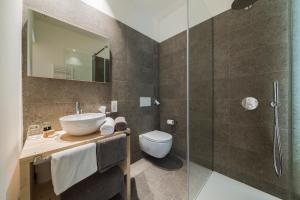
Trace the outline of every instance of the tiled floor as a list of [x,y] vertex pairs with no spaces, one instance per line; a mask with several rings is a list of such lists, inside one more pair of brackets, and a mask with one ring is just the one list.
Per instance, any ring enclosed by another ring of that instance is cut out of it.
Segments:
[[[187,169],[186,162],[172,156],[162,159],[144,158],[131,165],[132,189],[132,196],[131,200],[187,200]],[[232,179],[216,172],[212,172],[209,170],[194,163],[190,163],[190,180],[189,188],[190,199],[203,200],[266,200],[280,200],[280,199]],[[54,195],[51,182],[48,183],[42,184],[35,188],[36,191],[33,199],[44,200],[53,200],[60,199]],[[118,200],[121,198],[117,197],[113,200]]]
[[[180,159],[174,156],[168,156],[164,159],[154,159],[149,157],[145,157],[148,159],[142,159],[131,165],[132,189],[132,196],[131,200],[186,200],[187,192],[187,170],[186,163]],[[49,182],[42,184],[36,185],[34,188],[33,199],[38,200],[56,200],[61,199],[54,194],[52,184],[50,180]],[[121,198],[117,195],[113,200],[118,200]]]
[[[187,169],[186,162],[173,156],[169,156],[164,159],[154,159],[150,157],[146,157],[136,162],[131,165],[132,189],[132,196],[131,200],[187,200]],[[277,198],[261,191],[232,179],[216,172],[213,172],[192,162],[190,165],[189,193],[190,199],[203,200],[254,200],[281,200]],[[60,198],[54,195],[51,182],[39,185],[35,189],[33,199],[44,200],[55,200]],[[117,197],[115,199],[119,200],[121,198]]]
[[143,158],[135,163],[131,165],[131,173],[133,185],[133,196],[132,200],[137,200],[135,199],[144,200],[186,200],[187,194],[187,170],[185,162],[182,162],[182,166],[178,169],[166,169],[163,162],[161,166],[159,162],[155,164],[153,162]]

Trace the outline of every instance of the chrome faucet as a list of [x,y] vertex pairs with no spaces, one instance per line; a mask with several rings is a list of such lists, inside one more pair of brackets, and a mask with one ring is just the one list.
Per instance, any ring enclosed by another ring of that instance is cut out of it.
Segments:
[[82,110],[79,102],[77,100],[75,110],[76,110],[76,114],[81,114],[82,112]]

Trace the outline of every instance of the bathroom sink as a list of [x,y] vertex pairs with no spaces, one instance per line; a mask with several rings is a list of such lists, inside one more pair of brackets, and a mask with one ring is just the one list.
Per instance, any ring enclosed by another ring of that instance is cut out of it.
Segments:
[[104,123],[106,115],[102,113],[84,113],[82,114],[78,114],[70,115],[62,117],[59,119],[62,129],[71,135],[80,136],[90,134],[96,132],[102,123]]

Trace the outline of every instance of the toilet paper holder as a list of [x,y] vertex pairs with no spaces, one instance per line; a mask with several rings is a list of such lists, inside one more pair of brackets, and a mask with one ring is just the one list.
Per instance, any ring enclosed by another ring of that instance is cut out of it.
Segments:
[[175,126],[175,120],[171,119],[167,119],[167,125],[173,126],[174,124]]

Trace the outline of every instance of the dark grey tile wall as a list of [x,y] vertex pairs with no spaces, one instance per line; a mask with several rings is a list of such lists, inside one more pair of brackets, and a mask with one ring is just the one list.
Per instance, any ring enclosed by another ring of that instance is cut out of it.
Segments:
[[[186,152],[187,134],[186,130],[187,126],[186,117],[186,106],[187,102],[186,93],[186,49],[187,43],[186,36],[186,32],[183,32],[159,44],[159,86],[160,90],[159,91],[161,104],[160,107],[160,126],[161,130],[169,133],[173,135],[173,143],[172,152],[182,157],[182,158],[186,158]],[[167,119],[172,119],[176,121],[174,128],[166,124]]]
[[[212,33],[213,25],[211,19],[190,29],[190,52],[189,56],[190,70],[190,98],[189,102],[190,106],[190,160],[194,162],[212,169],[213,161],[213,140],[212,136],[213,126],[213,56],[213,40]],[[186,43],[186,31],[166,40],[160,44],[159,51],[159,56],[160,100],[161,100],[160,111],[160,124],[161,130],[171,133],[174,137],[173,152],[179,156],[186,157],[187,128],[186,115],[186,106],[187,100],[186,95]],[[166,119],[173,119],[177,122],[175,127],[171,127],[166,124]]]
[[189,73],[190,77],[189,84],[190,96],[189,101],[190,131],[189,135],[190,153],[190,159],[191,161],[213,170],[213,33],[213,20],[210,19],[190,29],[190,37],[189,45],[190,43],[189,64]]
[[[23,56],[23,83],[24,135],[29,124],[33,124],[45,121],[51,121],[55,129],[61,129],[57,119],[61,116],[74,113],[74,106],[76,101],[80,101],[83,105],[84,112],[96,112],[100,105],[108,105],[111,100],[118,100],[118,115],[122,115],[127,118],[129,127],[132,129],[132,163],[142,157],[141,156],[138,140],[138,135],[145,132],[159,128],[159,109],[155,107],[139,109],[139,96],[148,96],[153,97],[157,95],[158,87],[158,43],[131,28],[85,4],[79,0],[67,0],[63,1],[55,0],[51,1],[25,0],[24,5],[34,9],[101,35],[108,37],[111,43],[112,65],[112,82],[107,84],[71,81],[26,77],[26,56]],[[23,55],[26,55],[26,36],[23,39]]]
[[[288,24],[289,20],[288,1],[284,0],[260,0],[248,11],[243,10],[239,11],[230,10],[215,17],[214,22],[214,142],[214,169],[219,172],[245,183],[287,200],[288,174],[288,121],[289,89],[288,85],[289,77],[289,61]],[[283,141],[284,173],[282,177],[276,178],[273,167],[272,143],[273,135],[273,111],[269,104],[272,99],[272,84],[273,80],[279,80],[281,104],[280,113],[281,136]],[[241,100],[248,96],[256,97],[260,103],[258,109],[254,111],[245,111],[241,106]]]
[[[118,99],[120,106],[119,113],[126,116],[131,129],[135,135],[132,139],[132,160],[135,161],[141,158],[141,154],[139,146],[139,140],[138,135],[155,129],[159,129],[159,107],[154,106],[141,108],[139,106],[139,97],[151,97],[153,98],[158,96],[158,43],[141,34],[135,30],[127,27],[126,31],[127,35],[127,45],[126,62],[121,67],[126,78],[122,76],[116,77],[113,76],[112,99]],[[123,61],[120,60],[120,66]]]

